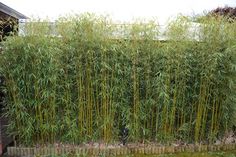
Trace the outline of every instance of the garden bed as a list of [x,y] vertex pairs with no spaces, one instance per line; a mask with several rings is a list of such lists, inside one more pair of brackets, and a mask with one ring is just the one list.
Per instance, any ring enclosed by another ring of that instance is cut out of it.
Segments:
[[222,151],[235,150],[236,148],[236,144],[229,144],[225,145],[194,145],[172,146],[155,146],[151,145],[133,146],[134,145],[120,146],[116,147],[112,146],[92,147],[64,146],[32,147],[8,147],[7,152],[8,156],[23,156],[54,155],[58,155],[69,154],[74,155],[78,154],[92,156],[101,156],[99,155],[111,156],[126,155],[137,154],[156,155],[168,153],[192,152],[218,151]]
[[[3,43],[3,50],[0,56],[0,73],[5,78],[3,91],[7,92],[4,109],[5,114],[9,118],[8,130],[11,136],[15,136],[17,146],[35,146],[35,148],[9,147],[8,153],[15,156],[61,154],[69,153],[76,154],[88,154],[88,156],[106,155],[111,156],[127,154],[155,154],[184,152],[229,150],[235,149],[235,145],[227,145],[235,142],[236,108],[235,93],[236,63],[236,43],[235,39],[236,23],[229,23],[223,19],[209,18],[190,34],[190,28],[192,31],[191,19],[180,17],[169,24],[165,32],[168,38],[166,42],[157,40],[159,26],[154,22],[145,23],[139,22],[119,27],[111,21],[105,18],[87,14],[65,20],[58,20],[56,29],[60,39],[49,35],[49,23],[27,23],[25,37],[12,36]],[[181,145],[172,144],[168,146],[152,144],[144,145],[135,145],[129,144],[125,147],[118,145],[91,144],[85,145],[67,145],[54,143],[85,143],[91,141],[102,141],[106,143],[119,140],[123,143],[134,141],[157,141],[163,143],[170,143],[177,140],[184,141]],[[190,141],[194,143],[200,143],[203,145],[184,145]],[[209,146],[204,144],[214,144]]]

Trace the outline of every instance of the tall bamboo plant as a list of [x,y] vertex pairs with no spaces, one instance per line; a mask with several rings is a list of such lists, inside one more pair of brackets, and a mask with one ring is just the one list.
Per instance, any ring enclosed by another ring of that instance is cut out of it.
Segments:
[[68,142],[74,144],[91,141],[101,141],[108,143],[121,140],[121,133],[126,127],[129,131],[128,141],[155,141],[167,143],[176,140],[183,140],[189,142],[199,142],[206,141],[213,142],[224,135],[235,123],[234,117],[235,113],[235,35],[235,23],[228,23],[223,19],[209,18],[197,24],[192,22],[190,17],[180,17],[170,23],[165,33],[166,41],[158,40],[159,28],[155,21],[146,22],[142,21],[135,22],[134,24],[116,25],[108,17],[100,17],[89,14],[58,19],[54,27],[53,34],[49,34],[52,28],[52,23],[36,21],[29,23],[26,28],[25,36],[17,36],[9,37],[3,44],[3,52],[0,56],[1,72],[5,78],[5,86],[7,93],[6,115],[10,118],[9,130],[12,135],[16,136],[19,142],[26,145],[62,142]]

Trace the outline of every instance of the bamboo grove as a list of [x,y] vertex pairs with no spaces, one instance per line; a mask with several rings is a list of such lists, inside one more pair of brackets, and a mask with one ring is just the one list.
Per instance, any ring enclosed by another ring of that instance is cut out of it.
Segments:
[[62,18],[56,22],[53,35],[49,35],[51,28],[47,22],[37,22],[28,23],[24,36],[17,36],[9,37],[3,44],[3,51],[0,57],[1,73],[5,79],[4,87],[7,95],[4,115],[10,117],[9,132],[16,137],[20,144],[28,145],[61,142],[77,144],[92,141],[102,141],[109,143],[120,141],[120,131],[125,127],[129,129],[128,142],[151,141],[166,143],[176,140],[180,140],[188,142],[200,142],[204,141],[213,142],[228,132],[235,123],[236,95],[235,90],[236,58],[236,23],[229,23],[223,19],[208,18],[196,26],[189,17],[180,17],[169,23],[165,33],[165,40],[158,40],[159,28],[155,21],[148,22],[138,21],[132,24],[122,25],[116,25],[108,18],[86,14],[71,18]]

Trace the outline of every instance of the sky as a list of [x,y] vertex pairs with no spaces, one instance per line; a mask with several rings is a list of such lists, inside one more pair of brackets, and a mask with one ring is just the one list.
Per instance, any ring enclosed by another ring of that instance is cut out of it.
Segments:
[[177,15],[177,14],[190,15],[202,14],[204,11],[208,11],[214,9],[218,7],[222,7],[227,6],[236,7],[236,0],[1,0],[1,2],[20,12],[29,17],[40,18],[44,19],[49,18],[50,20],[54,20],[63,15],[68,14],[78,14],[86,12],[94,13],[100,15],[109,15],[114,21],[121,22],[129,22],[135,19],[154,19],[159,21],[159,23],[165,23],[171,18]]

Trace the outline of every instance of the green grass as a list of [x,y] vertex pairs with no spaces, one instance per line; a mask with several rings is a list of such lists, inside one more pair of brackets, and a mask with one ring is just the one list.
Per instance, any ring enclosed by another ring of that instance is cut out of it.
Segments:
[[[234,157],[236,156],[236,152],[234,151],[230,151],[232,152],[210,152],[194,153],[184,153],[170,154],[154,155],[145,155],[135,154],[131,155],[117,156],[118,157]],[[85,154],[79,155],[81,154],[64,154],[66,155],[61,155],[49,156],[52,157],[87,157],[87,155]],[[98,157],[107,157],[106,155],[102,155],[102,154]]]
[[205,152],[201,153],[185,153],[171,154],[155,155],[135,155],[123,156],[119,156],[122,157],[235,157],[236,155],[236,153],[234,152]]

